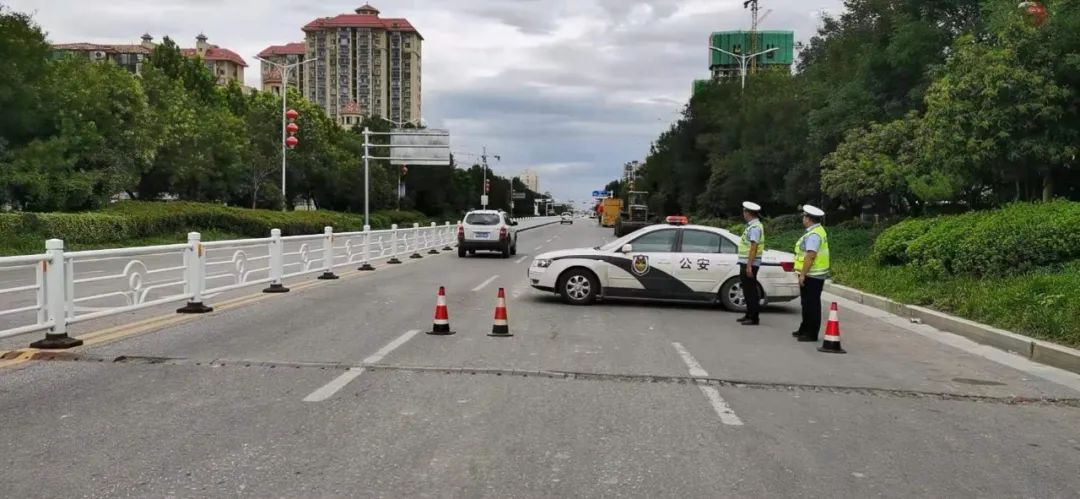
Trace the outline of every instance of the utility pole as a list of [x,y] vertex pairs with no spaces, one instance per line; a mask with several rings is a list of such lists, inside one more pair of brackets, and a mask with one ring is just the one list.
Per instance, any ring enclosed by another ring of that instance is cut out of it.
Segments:
[[[482,182],[482,200],[487,200],[487,178],[486,176],[488,167],[487,160],[486,150],[486,146],[483,146],[481,158],[482,158],[483,179]],[[482,205],[482,209],[487,210],[487,204],[485,201]]]

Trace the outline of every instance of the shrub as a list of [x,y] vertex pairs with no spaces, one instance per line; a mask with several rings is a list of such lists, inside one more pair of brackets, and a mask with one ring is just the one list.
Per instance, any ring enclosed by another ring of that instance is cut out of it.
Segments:
[[900,265],[908,262],[907,251],[912,241],[927,231],[934,223],[934,219],[909,219],[886,230],[875,240],[873,247],[873,257],[878,263],[886,265]]
[[907,248],[906,256],[911,265],[934,273],[969,274],[977,276],[1013,274],[1080,258],[1080,203],[1057,201],[1049,203],[1016,203],[999,210],[936,218],[924,232],[913,239]]
[[787,214],[774,217],[767,220],[768,228],[771,231],[775,231],[780,232],[784,231],[803,230],[802,218],[802,214]]
[[[223,233],[246,237],[267,237],[272,228],[280,228],[284,235],[314,234],[322,232],[325,226],[331,226],[338,232],[363,230],[363,215],[325,211],[306,211],[284,212],[235,208],[211,204],[183,202],[144,202],[131,201],[114,204],[100,212],[82,213],[0,213],[0,237],[4,242],[1,252],[14,253],[39,250],[45,238],[63,238],[68,246],[98,246],[138,239],[180,235],[190,231]],[[415,222],[425,225],[431,222],[421,213],[413,211],[382,211],[373,213],[370,220],[373,230],[389,229],[393,223],[410,228]]]

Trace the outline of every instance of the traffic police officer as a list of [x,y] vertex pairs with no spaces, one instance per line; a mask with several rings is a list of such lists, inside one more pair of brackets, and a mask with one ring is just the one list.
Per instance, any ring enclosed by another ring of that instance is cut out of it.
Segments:
[[746,326],[754,326],[759,324],[760,299],[757,275],[761,265],[764,251],[764,229],[759,218],[760,206],[748,201],[743,203],[743,218],[747,223],[740,240],[738,247],[738,259],[741,285],[746,303],[746,315],[737,320]]
[[804,205],[802,209],[803,213],[803,224],[807,230],[795,245],[795,269],[799,274],[800,291],[802,311],[802,321],[798,330],[792,333],[800,342],[817,342],[821,321],[821,298],[824,282],[828,278],[830,269],[830,255],[827,235],[821,223],[825,214],[823,210],[810,205]]

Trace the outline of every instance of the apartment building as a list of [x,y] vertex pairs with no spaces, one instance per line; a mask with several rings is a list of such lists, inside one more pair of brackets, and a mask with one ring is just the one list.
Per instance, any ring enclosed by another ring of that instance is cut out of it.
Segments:
[[423,37],[405,18],[382,18],[378,9],[366,4],[352,13],[315,19],[303,27],[305,35],[305,57],[314,60],[306,65],[300,85],[304,96],[309,100],[323,107],[328,114],[345,127],[356,123],[364,116],[379,116],[399,124],[419,123],[421,118],[421,49]]
[[[291,65],[303,61],[306,53],[304,42],[296,42],[283,45],[271,45],[259,53],[259,57],[276,64],[285,65]],[[279,96],[284,85],[281,67],[265,62],[260,62],[261,90],[265,92],[271,92]],[[288,72],[287,81],[289,86],[298,90],[303,95],[303,82],[307,64],[293,66]]]
[[538,174],[535,170],[531,169],[525,169],[520,176],[522,183],[530,190],[534,192],[539,192],[539,181]]
[[[143,34],[140,44],[104,44],[84,43],[52,44],[55,58],[73,55],[87,58],[96,62],[112,61],[133,74],[140,74],[144,63],[156,46],[151,35]],[[196,48],[181,48],[182,54],[188,57],[200,56],[219,84],[224,85],[231,81],[243,84],[244,70],[247,66],[244,60],[234,51],[210,44],[205,34],[199,34],[196,38]]]
[[231,81],[235,81],[242,85],[244,84],[244,69],[247,65],[243,58],[234,51],[214,45],[208,43],[206,35],[200,33],[196,38],[196,47],[181,49],[182,54],[188,57],[200,56],[219,85],[226,85]]

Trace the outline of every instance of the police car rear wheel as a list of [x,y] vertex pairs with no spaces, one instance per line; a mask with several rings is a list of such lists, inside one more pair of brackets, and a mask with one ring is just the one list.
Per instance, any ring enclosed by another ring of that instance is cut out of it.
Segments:
[[560,278],[560,283],[558,288],[561,296],[566,303],[576,305],[590,305],[596,300],[599,284],[596,278],[589,272],[583,269],[571,269]]

